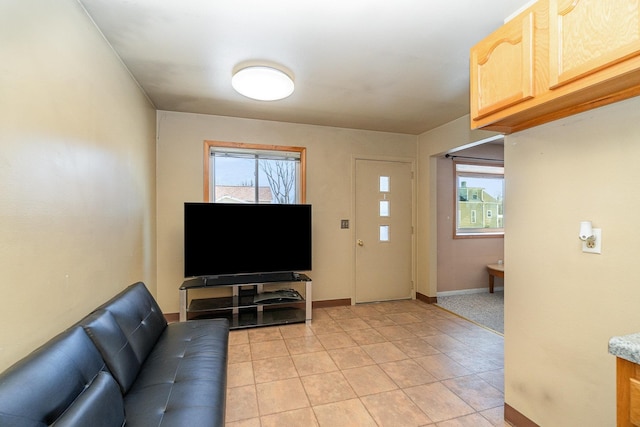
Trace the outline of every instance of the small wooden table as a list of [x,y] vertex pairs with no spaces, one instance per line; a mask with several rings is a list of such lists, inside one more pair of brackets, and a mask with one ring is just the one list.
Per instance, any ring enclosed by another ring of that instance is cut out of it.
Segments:
[[487,268],[489,275],[489,289],[490,293],[494,293],[494,277],[504,278],[504,264],[488,264]]

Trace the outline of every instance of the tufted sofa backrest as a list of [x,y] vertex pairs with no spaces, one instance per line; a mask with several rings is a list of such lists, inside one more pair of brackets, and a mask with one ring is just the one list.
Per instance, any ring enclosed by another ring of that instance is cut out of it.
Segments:
[[123,394],[127,392],[135,380],[142,365],[167,325],[166,320],[159,307],[147,288],[141,281],[131,285],[101,306],[81,322],[87,333],[100,351],[109,369],[118,382]]

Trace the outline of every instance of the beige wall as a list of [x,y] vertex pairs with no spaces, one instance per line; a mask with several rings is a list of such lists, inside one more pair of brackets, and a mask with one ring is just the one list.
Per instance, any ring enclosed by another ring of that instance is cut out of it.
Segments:
[[144,280],[155,292],[155,111],[112,51],[75,0],[17,0],[0,2],[0,186],[0,371],[79,319],[100,303],[134,281]]
[[[465,290],[487,291],[489,285],[486,265],[497,262],[504,257],[504,239],[500,237],[493,237],[453,239],[453,231],[455,220],[455,183],[454,168],[452,159],[442,156],[437,159],[437,287],[439,295],[445,292],[455,292]],[[455,152],[455,155],[495,159],[503,159],[503,144],[494,144],[488,143]],[[496,278],[494,286],[503,287],[503,278]]]
[[352,298],[354,291],[354,244],[353,229],[340,229],[340,219],[353,219],[352,167],[355,158],[392,158],[415,159],[416,141],[415,136],[235,118],[158,111],[158,298],[163,311],[174,313],[179,311],[178,289],[183,280],[183,202],[203,200],[203,140],[212,140],[277,145],[303,146],[307,148],[307,203],[313,204],[313,300]]
[[[509,268],[508,284],[505,290],[505,396],[507,403],[541,426],[615,426],[615,358],[606,352],[610,336],[639,332],[640,328],[638,267],[640,231],[637,226],[640,200],[634,188],[640,180],[640,97],[622,102],[508,136],[505,142],[506,177],[506,214],[505,261]],[[583,253],[577,235],[581,220],[592,220],[595,227],[602,228],[602,255]]]

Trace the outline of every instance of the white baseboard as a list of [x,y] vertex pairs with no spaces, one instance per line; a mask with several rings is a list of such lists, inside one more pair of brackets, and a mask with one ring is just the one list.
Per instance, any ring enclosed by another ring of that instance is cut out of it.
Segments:
[[[459,290],[449,291],[437,292],[437,297],[442,297],[456,295],[470,294],[479,293],[485,293],[489,292],[489,287],[484,287],[482,288],[478,288]],[[503,291],[505,287],[494,287],[494,291]]]

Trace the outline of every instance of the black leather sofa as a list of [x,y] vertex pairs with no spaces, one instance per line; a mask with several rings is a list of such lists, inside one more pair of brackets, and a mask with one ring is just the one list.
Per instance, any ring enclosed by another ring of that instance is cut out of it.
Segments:
[[70,328],[52,339],[0,375],[0,426],[39,427],[53,425],[57,427],[78,426],[224,426],[229,326],[227,319],[206,319],[168,324],[155,301],[144,284],[140,282],[130,286]]

